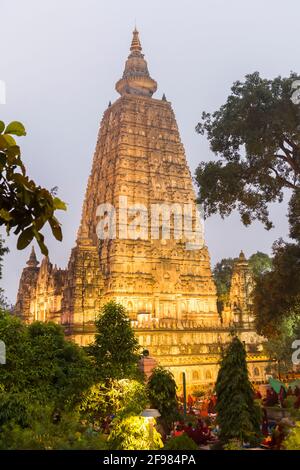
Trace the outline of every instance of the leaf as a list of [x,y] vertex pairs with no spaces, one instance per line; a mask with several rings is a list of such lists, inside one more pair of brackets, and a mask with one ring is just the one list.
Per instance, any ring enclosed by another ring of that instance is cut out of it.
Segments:
[[21,250],[27,247],[31,242],[34,236],[33,230],[31,226],[27,228],[26,228],[20,235],[17,242],[17,249]]
[[0,121],[0,133],[2,133],[4,131],[5,127],[5,123],[2,121]]
[[[6,152],[7,154],[8,155],[12,157],[20,156],[20,147],[17,145],[13,145],[9,147]],[[5,137],[7,137],[6,135]]]
[[4,166],[6,163],[7,158],[6,160],[6,154],[2,152],[0,152],[0,164]]
[[67,208],[66,203],[61,200],[57,197],[56,196],[53,200],[54,208],[58,210],[67,210]]
[[11,219],[12,218],[9,212],[6,210],[2,208],[0,211],[0,218],[1,218],[7,222],[9,222]]
[[6,128],[4,133],[7,134],[11,134],[19,136],[24,136],[26,135],[26,131],[24,125],[20,122],[16,121],[12,121]]
[[9,135],[3,135],[5,134],[1,135],[0,136],[0,150],[3,150],[8,148],[12,146],[16,146],[16,142],[14,138],[13,137]]
[[39,232],[36,236],[37,241],[39,246],[42,253],[43,254],[46,256],[48,255],[48,249],[45,244],[44,241],[44,236],[40,233]]
[[55,217],[53,217],[49,219],[49,223],[51,227],[52,232],[54,236],[58,241],[62,241],[63,236],[62,235],[62,231],[59,223]]

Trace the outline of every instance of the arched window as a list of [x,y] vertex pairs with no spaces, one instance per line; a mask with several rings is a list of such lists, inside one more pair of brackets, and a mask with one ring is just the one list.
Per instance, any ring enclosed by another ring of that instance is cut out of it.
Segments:
[[211,380],[212,379],[212,375],[210,370],[207,370],[205,373],[205,377],[207,380]]
[[192,376],[193,381],[195,381],[199,380],[199,373],[197,371],[193,371]]
[[260,375],[260,372],[258,367],[255,367],[253,371],[253,375],[257,377],[258,376]]

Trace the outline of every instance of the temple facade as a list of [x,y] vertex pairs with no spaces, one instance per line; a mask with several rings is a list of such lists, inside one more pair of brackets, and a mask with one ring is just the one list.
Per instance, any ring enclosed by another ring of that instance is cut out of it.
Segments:
[[138,32],[135,30],[122,78],[115,85],[120,96],[104,113],[99,132],[90,176],[88,181],[76,243],[71,253],[67,269],[61,270],[51,264],[48,258],[44,258],[40,267],[33,250],[21,276],[15,311],[26,323],[36,320],[61,322],[70,338],[82,345],[90,343],[93,339],[95,319],[104,303],[113,299],[125,306],[133,325],[141,347],[148,350],[158,363],[171,369],[179,385],[184,371],[189,389],[215,382],[221,350],[229,340],[232,327],[236,329],[247,347],[250,374],[257,381],[263,381],[267,361],[262,352],[262,340],[254,331],[250,296],[252,285],[251,274],[245,257],[241,254],[234,268],[229,301],[221,317],[217,311],[216,290],[211,271],[209,252],[204,240],[201,219],[195,203],[196,197],[173,110],[165,95],[160,99],[152,98],[158,84],[151,77],[143,54]]

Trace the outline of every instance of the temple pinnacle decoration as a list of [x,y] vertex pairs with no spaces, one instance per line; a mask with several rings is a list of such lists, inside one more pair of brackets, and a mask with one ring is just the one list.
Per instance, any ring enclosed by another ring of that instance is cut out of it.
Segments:
[[157,89],[157,82],[151,78],[148,69],[147,63],[143,54],[138,32],[135,27],[133,33],[133,37],[130,49],[130,53],[126,62],[122,78],[116,83],[116,90],[121,96],[125,94],[134,94],[144,96],[152,96]]
[[[29,323],[35,320],[56,321],[64,326],[66,334],[79,344],[87,345],[94,339],[95,321],[102,306],[113,299],[125,307],[141,347],[147,349],[157,362],[172,371],[179,386],[184,372],[189,388],[193,389],[201,384],[213,384],[217,375],[222,347],[228,340],[232,326],[238,329],[242,341],[256,348],[248,358],[250,373],[258,380],[263,380],[267,358],[261,352],[262,339],[255,332],[248,295],[251,289],[251,279],[246,259],[236,265],[230,298],[224,318],[218,314],[216,290],[210,267],[210,256],[201,230],[196,243],[189,238],[197,223],[196,195],[172,106],[163,93],[162,99],[153,98],[158,84],[151,77],[143,54],[138,32],[135,28],[122,78],[116,84],[116,90],[121,96],[109,105],[103,114],[82,210],[81,221],[75,246],[72,250],[67,268],[63,270],[55,268],[46,257],[39,268],[33,252],[21,277],[15,313]],[[166,222],[170,235],[167,239],[163,237]],[[106,236],[99,237],[99,225]],[[186,230],[186,220],[191,228]]]

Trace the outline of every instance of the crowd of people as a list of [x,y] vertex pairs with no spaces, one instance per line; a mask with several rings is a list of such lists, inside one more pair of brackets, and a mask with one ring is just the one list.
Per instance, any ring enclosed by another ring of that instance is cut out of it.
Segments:
[[[211,393],[207,393],[204,397],[199,398],[189,395],[187,401],[187,408],[185,414],[183,403],[179,411],[185,418],[181,421],[176,422],[170,436],[176,437],[186,433],[198,446],[203,446],[214,443],[218,438],[218,427],[216,424],[216,406],[217,398],[215,394]],[[281,386],[277,392],[269,385],[263,397],[258,388],[255,392],[255,398],[261,402],[262,408],[262,416],[261,431],[263,438],[261,444],[261,448],[280,449],[283,441],[287,434],[287,431],[292,424],[289,418],[284,418],[276,420],[268,416],[268,407],[287,408],[288,402],[296,409],[300,409],[300,389],[298,386],[290,387]],[[295,397],[289,401],[287,397]],[[181,403],[183,402],[181,396]]]

